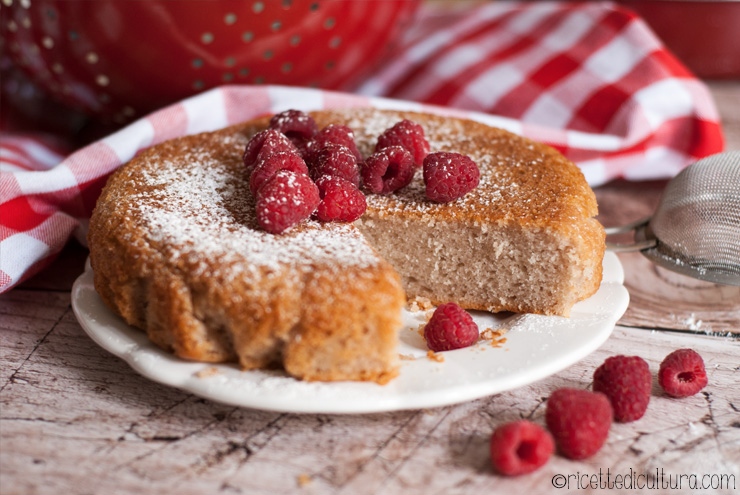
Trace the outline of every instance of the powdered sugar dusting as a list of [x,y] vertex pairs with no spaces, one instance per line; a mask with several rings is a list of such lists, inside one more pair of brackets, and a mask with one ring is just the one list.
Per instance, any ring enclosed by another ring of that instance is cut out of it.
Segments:
[[351,224],[325,224],[309,221],[291,229],[282,235],[275,235],[259,230],[252,198],[240,159],[244,143],[219,135],[222,145],[227,148],[233,147],[233,153],[227,152],[230,159],[226,160],[209,148],[189,148],[175,157],[154,155],[142,169],[143,173],[137,178],[142,192],[130,200],[133,207],[132,215],[144,224],[148,237],[172,263],[184,262],[198,270],[210,269],[215,263],[204,263],[216,261],[228,271],[227,277],[237,276],[246,271],[287,268],[310,270],[317,264],[329,266],[370,266],[378,263],[378,257]]

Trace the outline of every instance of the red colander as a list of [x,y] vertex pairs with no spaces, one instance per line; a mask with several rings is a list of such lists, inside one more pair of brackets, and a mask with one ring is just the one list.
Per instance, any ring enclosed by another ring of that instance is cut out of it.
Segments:
[[0,7],[3,51],[38,85],[56,99],[103,121],[123,123],[162,106],[210,88],[225,84],[279,84],[350,90],[384,55],[412,19],[420,0],[77,0],[2,0]]

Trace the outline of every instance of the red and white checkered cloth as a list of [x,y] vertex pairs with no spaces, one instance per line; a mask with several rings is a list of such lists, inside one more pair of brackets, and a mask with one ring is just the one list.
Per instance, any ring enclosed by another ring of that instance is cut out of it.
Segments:
[[72,236],[85,243],[87,221],[96,199],[109,174],[143,148],[185,134],[211,130],[267,113],[293,108],[306,110],[354,106],[409,108],[466,116],[551,144],[578,164],[593,187],[619,177],[636,180],[670,177],[696,159],[722,150],[723,139],[718,115],[707,88],[667,51],[640,18],[610,3],[496,2],[469,10],[443,11],[427,8],[398,51],[353,94],[271,86],[229,86],[218,88],[151,114],[108,137],[64,157],[63,152],[33,137],[2,134],[0,157],[0,292],[7,291],[48,264]]

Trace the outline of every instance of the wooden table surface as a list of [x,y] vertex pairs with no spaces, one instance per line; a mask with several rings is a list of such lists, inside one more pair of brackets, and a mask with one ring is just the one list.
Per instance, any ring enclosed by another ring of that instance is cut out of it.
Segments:
[[[222,493],[227,494],[454,494],[568,492],[583,493],[609,491],[605,484],[622,474],[654,493],[739,493],[740,484],[740,287],[719,286],[694,280],[657,268],[638,254],[620,254],[632,302],[608,341],[590,356],[551,377],[516,390],[462,404],[440,408],[365,415],[292,414],[259,411],[219,404],[148,380],[93,343],[78,324],[70,306],[70,285],[82,271],[86,250],[71,244],[51,268],[0,298],[0,494]],[[542,424],[547,396],[563,386],[589,388],[594,369],[611,355],[642,355],[655,375],[661,361],[672,350],[687,347],[699,351],[706,363],[710,384],[698,395],[680,400],[666,397],[655,382],[648,412],[637,422],[613,425],[607,443],[598,454],[584,461],[570,461],[556,454],[545,467],[530,475],[514,478],[502,477],[491,470],[487,443],[495,426],[524,417]],[[614,182],[597,189],[603,224],[616,225],[648,215],[655,206],[665,182],[634,183]],[[724,120],[729,149],[740,149],[740,82],[710,83]],[[723,485],[719,490],[691,490],[696,481]],[[636,493],[624,484],[621,493]]]

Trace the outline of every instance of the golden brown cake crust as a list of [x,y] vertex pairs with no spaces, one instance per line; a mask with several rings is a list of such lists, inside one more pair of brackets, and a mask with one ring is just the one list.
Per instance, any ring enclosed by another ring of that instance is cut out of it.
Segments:
[[[213,362],[238,361],[245,370],[280,365],[291,375],[308,380],[369,380],[384,383],[397,374],[396,342],[405,295],[426,297],[436,303],[454,299],[466,308],[567,315],[574,303],[591,295],[600,283],[604,241],[603,228],[594,220],[596,200],[579,169],[550,147],[475,122],[425,114],[367,109],[313,112],[319,127],[338,122],[353,127],[360,149],[367,156],[380,132],[404,117],[422,124],[434,151],[456,151],[473,156],[483,172],[480,186],[456,202],[439,206],[424,199],[420,173],[409,187],[391,196],[368,195],[368,212],[356,225],[325,224],[309,221],[277,236],[261,232],[256,225],[253,200],[242,170],[241,155],[250,136],[267,126],[267,117],[221,130],[172,140],[145,150],[111,176],[90,221],[89,242],[96,289],[105,303],[132,325],[145,329],[152,341],[186,359]],[[396,240],[406,237],[408,252]],[[457,235],[469,240],[453,246]]]
[[153,342],[183,358],[214,362],[237,360],[245,370],[280,365],[292,375],[307,380],[371,380],[384,383],[397,373],[396,341],[405,298],[397,273],[371,248],[352,225],[305,223],[278,237],[261,231],[256,226],[253,201],[242,171],[241,157],[245,144],[256,128],[248,125],[213,133],[184,137],[148,149],[114,174],[102,193],[90,222],[89,243],[96,288],[103,300],[130,324],[145,329]]

